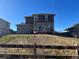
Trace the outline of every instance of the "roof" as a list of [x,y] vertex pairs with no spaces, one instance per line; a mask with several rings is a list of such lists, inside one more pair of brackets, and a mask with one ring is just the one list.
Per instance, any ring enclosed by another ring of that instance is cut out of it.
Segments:
[[1,20],[10,24],[11,23],[1,18],[0,19]]
[[24,16],[25,18],[29,18],[33,16]]
[[76,24],[69,28],[65,29],[66,30],[72,30],[76,28],[77,29],[79,29],[79,23]]
[[79,28],[79,23],[78,23],[73,26],[74,27],[75,27]]
[[37,14],[32,14],[32,16],[37,15],[54,15],[55,17],[55,14],[49,13],[41,13]]
[[27,24],[23,23],[24,24],[18,24],[15,26],[24,26],[29,25],[31,24]]
[[18,24],[15,26],[21,26],[26,24]]
[[25,16],[25,18],[29,17],[33,17],[35,15],[54,15],[55,17],[55,14],[49,13],[41,13],[37,14],[32,14],[32,16]]
[[64,30],[71,30],[75,28],[71,27],[66,29]]

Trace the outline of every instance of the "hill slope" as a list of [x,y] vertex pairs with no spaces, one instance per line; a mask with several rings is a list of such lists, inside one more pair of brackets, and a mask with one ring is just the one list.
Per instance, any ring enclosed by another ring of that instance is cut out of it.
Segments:
[[6,43],[13,44],[32,44],[36,43],[37,44],[50,45],[56,44],[69,45],[79,44],[79,39],[75,38],[63,37],[53,35],[41,34],[33,34],[35,35],[31,34],[27,34],[29,35],[10,35],[4,36],[0,38],[0,43],[4,43],[8,44]]
[[[29,35],[31,34],[27,35],[10,35],[4,36],[0,38],[0,44],[29,44],[30,45],[36,43],[38,45],[57,45],[59,44],[64,45],[70,45],[79,44],[79,39],[75,38],[70,38],[57,36],[53,35],[41,34],[37,34],[31,35],[33,34]],[[62,50],[56,49],[37,49],[37,54],[40,55],[44,54],[45,55],[49,55],[62,56],[76,56],[79,54],[75,51],[77,50],[65,49],[60,49]],[[17,54],[24,55],[31,54],[32,56],[33,52],[33,49],[25,48],[5,48],[7,49],[3,48],[0,48],[0,52],[10,54],[8,53],[13,54]]]

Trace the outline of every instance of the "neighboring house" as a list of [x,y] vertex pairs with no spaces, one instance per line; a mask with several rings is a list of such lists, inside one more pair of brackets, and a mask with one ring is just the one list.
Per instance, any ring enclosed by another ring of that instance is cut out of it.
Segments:
[[6,21],[5,20],[0,18],[0,35],[9,34],[10,32],[9,28],[10,30],[10,23]]
[[17,34],[15,33],[17,32],[12,29],[10,29],[10,33],[13,34]]
[[74,37],[79,37],[79,24],[77,24],[72,27],[66,29],[66,31],[72,35]]
[[23,34],[28,33],[53,33],[54,31],[54,18],[55,14],[34,14],[31,16],[26,16],[25,19],[25,23],[19,24],[17,26],[17,33]]

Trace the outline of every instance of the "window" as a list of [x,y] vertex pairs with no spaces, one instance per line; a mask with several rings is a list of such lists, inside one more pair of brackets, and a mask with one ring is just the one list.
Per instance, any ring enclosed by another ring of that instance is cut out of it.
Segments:
[[41,26],[39,26],[39,31],[43,31],[43,27]]
[[33,30],[36,30],[36,27],[35,24]]
[[48,24],[48,28],[51,28],[51,26],[52,25]]
[[45,15],[45,21],[48,21],[48,15]]
[[36,14],[34,17],[34,21],[38,21],[38,16]]

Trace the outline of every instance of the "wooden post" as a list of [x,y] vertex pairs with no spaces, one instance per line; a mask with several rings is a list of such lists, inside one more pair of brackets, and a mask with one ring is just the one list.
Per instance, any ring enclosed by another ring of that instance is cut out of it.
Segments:
[[36,42],[34,45],[34,59],[36,59]]

